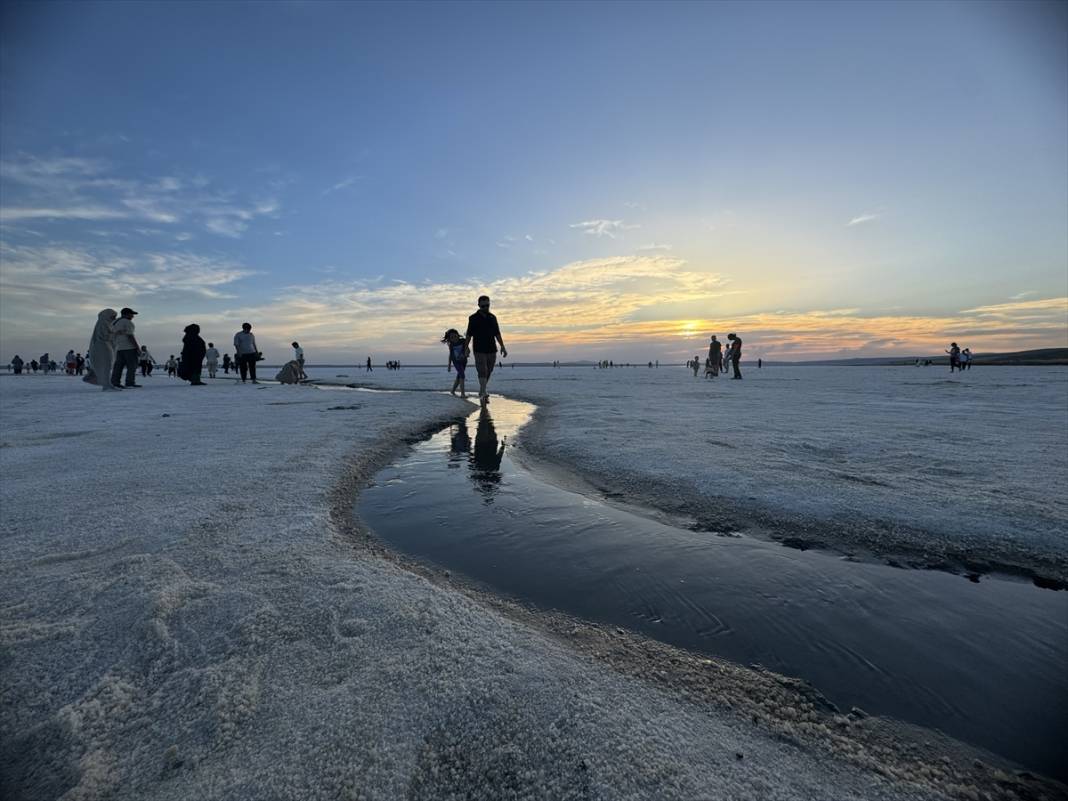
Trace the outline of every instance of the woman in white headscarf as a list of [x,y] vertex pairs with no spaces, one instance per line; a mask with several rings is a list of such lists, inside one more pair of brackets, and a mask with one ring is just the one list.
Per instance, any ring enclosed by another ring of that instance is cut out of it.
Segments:
[[85,381],[100,385],[105,392],[119,389],[111,385],[110,376],[114,359],[114,336],[112,325],[118,316],[116,310],[108,308],[101,311],[92,335],[89,347],[89,355],[93,373],[93,380],[89,381],[90,376],[86,376]]

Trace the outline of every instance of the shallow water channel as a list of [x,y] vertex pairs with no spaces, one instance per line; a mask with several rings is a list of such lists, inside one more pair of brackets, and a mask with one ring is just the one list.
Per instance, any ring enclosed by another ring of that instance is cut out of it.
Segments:
[[744,536],[722,536],[668,525],[641,509],[630,509],[550,484],[510,458],[509,447],[535,407],[497,396],[490,405],[415,447],[413,454],[377,474],[375,484],[361,494],[356,513],[384,540],[403,552],[461,573],[493,591],[590,620],[626,627],[671,644],[805,679],[845,711],[851,706],[937,729],[1060,779],[1068,777],[1063,748],[1068,739],[1068,593],[1042,589],[1021,581],[984,577],[978,584],[944,572],[908,570],[844,559],[834,554],[798,550]]

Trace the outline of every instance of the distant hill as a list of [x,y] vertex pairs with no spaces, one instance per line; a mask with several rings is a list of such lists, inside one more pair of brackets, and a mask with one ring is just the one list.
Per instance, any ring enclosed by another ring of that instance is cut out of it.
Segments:
[[[1047,348],[1005,353],[975,353],[972,357],[974,365],[1068,365],[1068,348]],[[914,365],[918,359],[921,363],[930,360],[933,364],[948,365],[949,357],[945,354],[936,355],[896,357],[863,357],[842,359],[812,360],[792,362],[764,360],[769,365],[823,366],[889,366]]]

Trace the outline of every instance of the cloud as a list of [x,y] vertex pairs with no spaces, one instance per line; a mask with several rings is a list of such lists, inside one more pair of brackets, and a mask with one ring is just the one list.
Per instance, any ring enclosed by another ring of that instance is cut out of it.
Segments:
[[209,191],[210,181],[199,174],[186,181],[174,175],[134,180],[118,176],[114,165],[107,161],[72,157],[42,158],[20,153],[16,158],[0,161],[0,175],[4,180],[3,204],[0,208],[0,219],[9,224],[35,219],[49,221],[78,220],[147,221],[167,225],[183,222],[198,222],[211,232],[230,237],[240,237],[255,218],[276,215],[281,204],[273,197],[245,201],[231,192]]
[[1037,294],[1037,292],[1032,290],[1024,291],[1010,297],[1010,300],[1017,301],[1030,297]]
[[97,206],[71,206],[64,208],[6,207],[0,207],[0,220],[7,222],[13,222],[32,219],[63,220],[113,220],[128,219],[134,215],[126,211]]
[[669,244],[657,243],[655,241],[643,246],[638,249],[639,252],[670,252],[673,248],[673,246]]
[[[4,315],[23,316],[39,304],[50,309],[58,300],[57,310],[69,309],[72,299],[76,305],[98,306],[109,297],[143,298],[153,296],[193,295],[202,298],[223,298],[221,287],[253,274],[251,270],[232,261],[185,253],[151,252],[138,253],[107,246],[92,248],[64,245],[16,246],[0,241],[0,283],[5,301],[16,305]],[[30,302],[31,309],[22,308],[20,298]]]
[[876,220],[880,215],[873,213],[865,213],[867,214],[862,214],[853,218],[847,223],[847,227],[861,224]]
[[582,230],[585,233],[599,238],[606,237],[614,239],[623,231],[640,227],[636,224],[632,225],[625,224],[623,220],[616,220],[596,219],[570,224],[570,228]]
[[323,191],[324,196],[334,192],[348,188],[352,186],[364,177],[360,175],[353,175],[355,176],[350,176],[334,184]]
[[533,236],[530,234],[526,234],[524,237],[525,240],[529,242],[533,242],[534,240]]
[[434,239],[439,240],[443,240],[447,238],[449,234],[449,228],[441,227],[436,230],[434,234]]

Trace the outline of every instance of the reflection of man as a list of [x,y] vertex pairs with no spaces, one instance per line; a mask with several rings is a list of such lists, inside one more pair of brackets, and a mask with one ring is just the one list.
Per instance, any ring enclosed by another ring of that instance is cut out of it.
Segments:
[[476,370],[479,382],[479,397],[483,405],[489,402],[487,385],[495,364],[497,350],[496,343],[500,344],[501,355],[507,358],[507,351],[502,339],[497,318],[489,311],[490,301],[488,296],[483,295],[478,298],[478,311],[470,316],[466,333],[465,347],[470,348],[473,339],[475,344],[472,349],[474,353]]
[[492,494],[501,480],[500,468],[506,444],[503,440],[499,444],[493,421],[487,408],[483,407],[479,417],[472,456],[469,465],[471,469],[471,477],[477,487],[488,495]]

